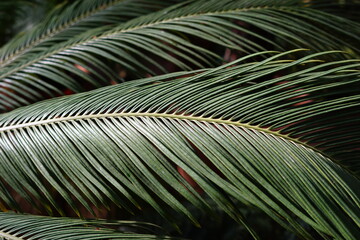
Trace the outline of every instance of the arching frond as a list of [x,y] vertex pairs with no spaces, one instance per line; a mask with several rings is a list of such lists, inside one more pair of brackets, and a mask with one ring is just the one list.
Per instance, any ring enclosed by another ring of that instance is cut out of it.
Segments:
[[29,32],[22,34],[8,43],[0,49],[0,67],[5,67],[18,63],[23,58],[27,58],[31,55],[41,52],[57,43],[68,40],[88,30],[105,25],[118,24],[126,21],[132,18],[138,17],[163,8],[172,4],[176,3],[176,0],[162,1],[136,0],[83,0],[76,1],[71,5],[66,8],[62,6],[55,8],[51,14],[43,21]]
[[354,239],[358,238],[359,200],[359,179],[336,162],[346,165],[354,172],[359,172],[358,155],[359,117],[360,96],[358,91],[360,62],[356,59],[320,63],[317,58],[329,53],[314,54],[289,62],[285,56],[296,51],[277,54],[261,62],[241,63],[262,53],[247,56],[240,60],[217,68],[194,72],[178,73],[134,81],[100,89],[94,91],[46,101],[22,108],[0,116],[0,147],[1,199],[7,207],[18,208],[16,202],[5,189],[7,184],[35,207],[49,211],[62,211],[52,193],[56,192],[77,212],[73,197],[91,211],[90,202],[96,206],[106,205],[109,200],[130,210],[137,206],[138,198],[147,202],[165,217],[169,217],[162,204],[196,221],[182,203],[183,198],[202,209],[209,208],[200,196],[181,176],[174,166],[179,167],[192,177],[202,190],[230,215],[239,221],[244,221],[232,203],[233,199],[259,208],[283,226],[307,239],[313,239],[311,234],[303,225],[304,221],[325,238]]
[[[89,240],[94,239],[99,239],[103,240],[108,239],[130,239],[134,240],[163,239],[176,239],[174,238],[152,234],[153,229],[160,228],[155,225],[141,222],[121,221],[91,220],[85,220],[66,218],[60,218],[17,214],[9,213],[0,213],[0,239],[15,240],[23,240],[27,239],[40,240],[47,240],[66,239],[81,240],[85,239]],[[136,231],[140,232],[144,232],[144,230],[149,233],[146,234],[136,233]]]
[[[245,1],[215,0],[207,1],[200,0],[181,7],[171,7],[158,12],[140,17],[114,27],[106,26],[90,30],[63,43],[58,44],[37,54],[32,54],[28,57],[23,57],[21,62],[4,68],[0,72],[0,111],[7,111],[49,97],[59,94],[63,94],[62,89],[66,88],[74,92],[80,92],[86,90],[84,86],[98,87],[109,83],[109,78],[116,81],[118,77],[116,72],[109,68],[104,59],[117,63],[129,71],[141,76],[150,73],[167,72],[166,68],[160,64],[158,60],[165,60],[183,70],[187,70],[209,66],[219,63],[219,58],[212,52],[202,47],[200,43],[192,42],[190,38],[202,39],[219,45],[239,50],[244,53],[262,51],[266,49],[285,49],[289,47],[308,47],[315,50],[324,50],[346,48],[358,54],[358,44],[351,44],[359,41],[360,24],[305,7],[301,5],[302,1],[271,1],[267,0]],[[91,74],[86,74],[77,68],[77,64],[88,70]],[[351,25],[351,31],[343,30]],[[235,30],[243,34],[234,33]],[[259,33],[259,29],[265,33]]]

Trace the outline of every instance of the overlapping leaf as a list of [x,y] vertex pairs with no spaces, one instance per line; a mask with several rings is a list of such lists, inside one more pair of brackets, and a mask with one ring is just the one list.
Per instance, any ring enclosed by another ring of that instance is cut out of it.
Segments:
[[335,162],[346,164],[351,171],[358,172],[358,142],[359,130],[358,118],[353,117],[359,114],[360,96],[358,91],[360,63],[356,60],[346,60],[321,63],[315,59],[329,53],[310,55],[295,61],[289,61],[283,58],[292,52],[275,55],[259,63],[240,63],[266,53],[258,53],[221,67],[204,71],[178,73],[134,81],[89,92],[42,102],[4,114],[0,118],[0,172],[2,176],[0,198],[7,207],[17,208],[16,202],[6,190],[5,184],[9,185],[25,199],[41,210],[63,212],[52,193],[56,192],[77,212],[73,196],[91,212],[90,205],[105,206],[112,201],[130,211],[138,206],[139,198],[147,202],[165,217],[170,218],[166,211],[165,205],[197,222],[181,202],[184,198],[203,210],[209,209],[201,197],[181,176],[174,166],[180,167],[190,175],[203,191],[231,216],[239,221],[245,221],[232,203],[233,199],[259,208],[285,227],[310,240],[313,236],[304,226],[304,222],[325,238],[354,239],[358,238],[359,214],[359,180]]
[[[191,41],[192,38],[202,39],[223,46],[239,50],[243,53],[254,52],[277,48],[282,49],[290,47],[308,47],[312,49],[323,50],[344,48],[355,53],[359,52],[358,45],[353,43],[359,43],[359,24],[351,21],[308,8],[302,7],[302,1],[273,1],[267,0],[245,1],[216,0],[208,1],[199,0],[187,5],[169,8],[158,12],[140,17],[114,27],[107,26],[94,29],[72,38],[69,41],[57,44],[36,54],[32,54],[28,57],[23,56],[22,61],[2,69],[0,75],[1,98],[0,111],[7,111],[49,97],[63,93],[64,88],[76,92],[87,90],[86,86],[97,87],[107,84],[112,80],[118,80],[117,72],[108,67],[107,61],[115,62],[132,73],[142,76],[148,73],[168,72],[166,68],[158,62],[166,61],[182,69],[187,70],[209,66],[219,63],[219,58],[212,52],[202,47],[200,41]],[[86,69],[91,74],[86,74],[75,66],[80,66]],[[343,30],[351,26],[352,31]]]

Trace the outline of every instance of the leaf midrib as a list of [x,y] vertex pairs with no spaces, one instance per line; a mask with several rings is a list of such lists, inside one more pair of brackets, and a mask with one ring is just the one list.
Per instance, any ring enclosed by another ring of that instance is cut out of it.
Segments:
[[47,125],[53,123],[82,120],[87,119],[115,118],[136,117],[166,118],[171,119],[189,120],[192,121],[213,123],[220,124],[231,125],[241,127],[258,131],[273,135],[299,144],[316,152],[323,156],[328,157],[324,153],[300,140],[293,138],[288,135],[280,133],[280,131],[273,131],[268,128],[264,128],[246,123],[235,121],[227,120],[219,118],[212,118],[196,116],[188,115],[175,114],[165,113],[154,113],[148,112],[144,113],[134,112],[123,112],[121,113],[111,113],[93,114],[77,116],[59,117],[48,119],[13,125],[2,127],[0,129],[0,133],[8,131],[11,131],[23,128],[34,127],[42,125]]
[[125,33],[138,30],[140,29],[157,25],[167,23],[174,21],[178,21],[184,19],[192,17],[203,16],[232,13],[251,11],[252,10],[269,9],[273,8],[280,9],[286,9],[289,7],[277,7],[266,6],[262,7],[241,8],[223,11],[203,12],[195,14],[191,14],[184,16],[180,17],[176,17],[168,19],[141,25],[136,27],[125,29],[117,31],[111,30],[108,31],[99,36],[93,36],[83,41],[68,45],[59,49],[57,49],[51,52],[26,63],[14,69],[7,72],[0,76],[0,80],[15,72],[19,70],[27,67],[33,64],[54,54],[76,46],[81,45],[86,43],[90,45],[92,41],[95,41],[100,38],[105,38],[116,34]]

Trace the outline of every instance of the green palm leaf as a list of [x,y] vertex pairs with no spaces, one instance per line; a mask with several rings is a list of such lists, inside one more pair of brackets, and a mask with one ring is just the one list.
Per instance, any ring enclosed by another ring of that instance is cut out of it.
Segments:
[[175,3],[175,0],[168,1],[128,0],[88,0],[84,1],[76,1],[71,5],[65,8],[62,5],[55,8],[52,13],[47,16],[45,20],[33,28],[30,32],[24,33],[11,41],[5,46],[0,49],[0,67],[7,67],[15,64],[23,58],[27,58],[33,54],[41,52],[57,43],[66,41],[81,33],[94,28],[106,25],[117,24],[124,22],[132,18],[138,17],[160,9]]
[[[137,239],[141,240],[150,239],[176,239],[159,235],[135,233],[137,231],[143,232],[145,230],[150,233],[152,228],[153,229],[159,228],[154,225],[140,222],[122,221],[89,220],[85,220],[66,218],[61,218],[38,216],[27,215],[8,213],[0,213],[0,239],[16,240],[29,239],[53,240],[60,239],[70,239],[74,240],[93,239]],[[115,229],[125,229],[123,230],[117,230]]]
[[288,61],[284,57],[297,51],[276,54],[258,63],[241,63],[265,52],[247,56],[237,62],[204,71],[177,73],[129,82],[76,95],[41,102],[0,116],[0,172],[2,176],[0,198],[7,207],[21,209],[6,188],[7,184],[29,202],[42,211],[63,213],[58,198],[54,198],[52,192],[56,192],[77,212],[78,208],[74,202],[73,196],[91,212],[90,202],[96,206],[107,206],[109,200],[131,211],[138,206],[139,199],[148,203],[162,215],[171,220],[165,206],[186,215],[196,223],[191,213],[181,202],[186,199],[199,208],[209,212],[209,206],[194,189],[183,179],[174,166],[178,166],[188,173],[208,196],[232,217],[240,222],[244,221],[233,203],[234,199],[259,208],[284,227],[307,239],[312,239],[311,233],[303,226],[303,221],[325,238],[356,239],[359,234],[359,179],[335,162],[346,165],[354,174],[359,171],[357,161],[359,152],[357,140],[360,132],[358,119],[353,116],[359,114],[360,96],[358,92],[360,63],[356,60],[346,60],[321,63],[316,58],[333,53],[321,53],[307,56],[294,61]]
[[[359,24],[348,20],[327,14],[323,12],[303,7],[299,1],[233,1],[227,0],[217,1],[204,1],[200,0],[184,6],[171,7],[158,12],[140,17],[116,26],[107,26],[94,29],[72,38],[68,41],[57,44],[50,48],[35,54],[24,55],[21,62],[4,68],[0,72],[1,96],[0,111],[7,111],[49,97],[63,93],[64,88],[77,92],[86,90],[85,86],[99,87],[109,83],[109,79],[118,81],[117,73],[108,67],[106,61],[116,62],[122,67],[140,76],[150,73],[167,72],[166,68],[160,64],[159,60],[165,60],[184,70],[209,66],[219,63],[219,56],[204,48],[198,43],[189,40],[194,37],[209,41],[215,44],[239,50],[245,53],[261,51],[267,49],[259,41],[269,45],[271,49],[285,49],[289,47],[308,47],[312,49],[325,50],[343,48],[350,49],[355,53],[359,52],[357,45],[360,39],[358,33],[360,29]],[[92,74],[85,74],[74,66],[79,65],[89,70]],[[241,31],[246,37],[236,33],[232,30]],[[258,28],[265,32],[264,36],[258,33]],[[353,31],[343,31],[350,26]],[[240,22],[250,27],[236,23]],[[77,76],[76,80],[71,76]]]

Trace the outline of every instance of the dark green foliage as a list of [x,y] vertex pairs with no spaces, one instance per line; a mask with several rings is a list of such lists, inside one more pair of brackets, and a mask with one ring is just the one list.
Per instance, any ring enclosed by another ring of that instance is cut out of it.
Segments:
[[[0,180],[0,210],[34,214],[0,213],[0,239],[172,239],[168,235],[197,239],[359,239],[359,235],[360,111],[360,25],[357,21],[358,1],[288,1],[256,0],[250,1],[216,0],[165,1],[161,0],[83,0],[71,2],[38,2],[49,15],[25,34],[19,34],[0,48]],[[1,35],[2,42],[14,34],[17,19],[5,14],[0,21],[10,27]],[[26,8],[27,1],[2,1],[0,11],[19,11]],[[92,217],[108,218],[104,220],[85,220]],[[112,219],[131,219],[137,222],[126,222]],[[54,216],[58,218],[34,216],[35,214]],[[155,223],[160,227],[140,221]]]

